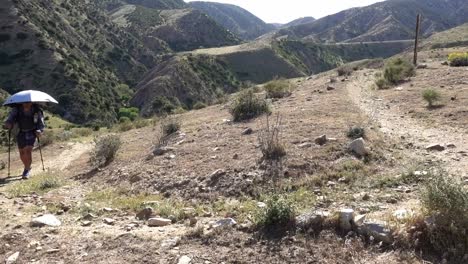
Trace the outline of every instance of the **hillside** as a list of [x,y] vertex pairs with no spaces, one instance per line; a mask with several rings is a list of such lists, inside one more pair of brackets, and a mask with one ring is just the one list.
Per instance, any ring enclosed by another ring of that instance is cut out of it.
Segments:
[[418,14],[422,14],[422,21],[421,30],[422,36],[426,37],[436,32],[442,31],[461,24],[467,22],[468,2],[463,0],[390,0],[363,7],[346,10],[320,19],[313,22],[295,26],[280,30],[276,36],[288,36],[292,38],[306,38],[321,42],[352,42],[381,41],[410,39],[414,37],[414,31],[416,16]]
[[275,29],[275,27],[266,23],[248,11],[240,7],[234,5],[209,2],[200,2],[196,1],[187,3],[192,7],[205,13],[215,20],[215,21],[235,34],[245,40],[251,40],[256,38]]
[[[38,89],[49,93],[59,100],[60,105],[53,110],[72,122],[83,123],[114,123],[119,108],[126,104],[133,94],[132,90],[144,74],[156,65],[157,56],[179,50],[190,50],[202,47],[213,47],[237,44],[238,39],[201,12],[190,9],[178,9],[188,7],[181,1],[124,1],[102,0],[84,4],[84,0],[46,1],[21,1],[3,0],[0,13],[0,87],[11,93],[25,89]],[[151,7],[163,8],[165,10],[155,9]],[[131,3],[142,5],[129,5]]]
[[281,28],[284,28],[296,26],[309,23],[314,22],[316,19],[312,17],[303,17],[294,20],[286,24],[282,25],[281,24]]
[[422,44],[424,48],[433,48],[431,49],[440,48],[444,48],[462,46],[468,46],[468,23],[467,23],[460,26],[441,32],[436,33],[429,38],[425,40],[424,39]]
[[370,58],[390,57],[402,51],[411,45],[411,42],[393,43],[363,43],[336,45],[322,45],[311,42],[286,40],[267,42],[263,40],[234,46],[197,50],[166,57],[153,70],[146,74],[137,86],[137,91],[131,101],[132,105],[141,109],[144,114],[158,113],[161,106],[161,98],[172,105],[189,109],[197,102],[212,103],[216,101],[225,94],[230,93],[245,85],[253,82],[259,84],[269,81],[278,77],[289,78],[303,77],[329,70],[348,62]]
[[54,110],[72,122],[108,122],[116,119],[115,113],[124,100],[132,95],[126,84],[131,85],[136,83],[142,74],[150,68],[155,61],[155,53],[147,48],[141,41],[116,26],[93,4],[79,5],[74,1],[65,1],[59,5],[52,1],[9,1],[3,0],[0,12],[1,31],[0,36],[0,87],[11,93],[25,89],[39,89],[51,94],[59,100],[61,104]]

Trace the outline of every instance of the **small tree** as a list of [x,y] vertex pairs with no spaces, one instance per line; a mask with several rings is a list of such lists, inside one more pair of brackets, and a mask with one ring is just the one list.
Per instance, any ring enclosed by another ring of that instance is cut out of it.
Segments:
[[427,101],[428,105],[428,107],[433,107],[435,102],[441,99],[440,93],[433,89],[427,89],[425,90],[424,90],[422,95],[424,100]]

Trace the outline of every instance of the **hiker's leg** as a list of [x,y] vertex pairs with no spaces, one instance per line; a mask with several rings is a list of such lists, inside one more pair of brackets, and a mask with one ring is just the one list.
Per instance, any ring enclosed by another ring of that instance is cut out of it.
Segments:
[[19,148],[20,158],[23,164],[25,169],[26,169],[27,160],[25,148]]
[[26,170],[30,170],[31,169],[32,159],[32,152],[33,148],[32,146],[28,146],[24,148],[23,147],[24,155],[24,159],[23,163],[25,167]]

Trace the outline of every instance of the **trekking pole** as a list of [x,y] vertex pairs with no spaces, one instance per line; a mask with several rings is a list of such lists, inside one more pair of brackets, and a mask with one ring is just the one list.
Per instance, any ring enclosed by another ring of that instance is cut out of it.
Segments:
[[11,143],[11,129],[9,129],[8,132],[8,179],[10,176],[10,165],[11,161],[10,158],[11,146],[10,141]]
[[38,135],[37,137],[38,143],[40,154],[42,164],[43,170],[44,172],[45,170],[44,163],[42,153],[40,139]]

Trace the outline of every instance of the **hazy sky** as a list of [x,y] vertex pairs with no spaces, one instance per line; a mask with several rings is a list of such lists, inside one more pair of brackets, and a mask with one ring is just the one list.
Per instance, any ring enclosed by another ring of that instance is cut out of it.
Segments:
[[[246,9],[266,22],[271,23],[286,23],[300,17],[311,16],[318,18],[331,14],[333,14],[348,8],[369,5],[373,3],[383,1],[381,0],[201,0],[205,1],[227,3],[236,5]],[[187,3],[195,0],[185,0]]]

